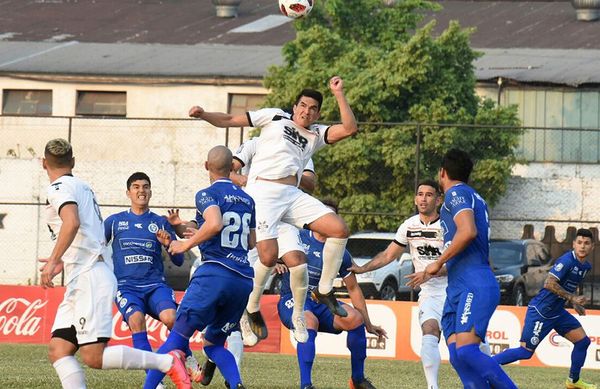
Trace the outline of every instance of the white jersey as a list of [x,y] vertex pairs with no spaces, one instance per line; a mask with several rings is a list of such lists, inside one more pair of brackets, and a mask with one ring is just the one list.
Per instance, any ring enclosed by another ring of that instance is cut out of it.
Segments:
[[66,285],[80,274],[91,269],[101,255],[106,262],[110,257],[104,235],[103,223],[99,208],[92,190],[88,184],[71,175],[63,175],[50,184],[47,190],[47,202],[46,213],[48,226],[52,235],[52,239],[56,240],[62,225],[62,221],[58,214],[64,205],[71,204],[77,204],[80,224],[78,231],[73,241],[62,257],[64,264]]
[[277,179],[296,174],[299,183],[303,171],[309,160],[315,152],[326,145],[326,136],[328,125],[313,124],[307,129],[297,125],[291,120],[291,114],[276,108],[268,108],[246,113],[251,126],[261,128],[261,135],[257,138],[256,151],[249,174],[248,183],[251,184],[258,177],[269,179]]
[[[442,253],[444,247],[443,232],[439,218],[428,224],[424,224],[420,219],[418,214],[406,219],[397,230],[394,240],[401,245],[408,246],[416,272],[424,271],[427,265],[437,260]],[[446,276],[441,277],[434,277],[421,285],[421,295],[445,295],[448,281]]]
[[[241,174],[247,176],[248,176],[253,159],[256,153],[256,147],[258,139],[259,138],[255,137],[246,141],[240,145],[233,157],[239,161],[242,165]],[[306,171],[315,172],[314,168],[314,164],[311,157],[302,171]]]

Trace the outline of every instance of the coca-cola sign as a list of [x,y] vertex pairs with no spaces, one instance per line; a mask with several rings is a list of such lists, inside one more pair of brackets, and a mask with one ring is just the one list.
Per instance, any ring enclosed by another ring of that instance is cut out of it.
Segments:
[[42,308],[46,306],[47,302],[39,298],[31,301],[26,298],[9,297],[5,300],[0,301],[0,333],[4,336],[27,336],[31,337],[36,335],[41,329],[41,323],[43,319],[43,312],[37,312]]

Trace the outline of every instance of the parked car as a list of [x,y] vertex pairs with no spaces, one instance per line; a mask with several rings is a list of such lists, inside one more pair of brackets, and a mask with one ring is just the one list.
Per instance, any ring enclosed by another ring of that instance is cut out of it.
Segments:
[[[401,255],[400,258],[377,270],[361,274],[356,275],[360,287],[366,298],[388,300],[397,300],[401,297],[409,297],[412,289],[406,285],[407,280],[405,276],[414,272],[410,254],[406,252]],[[387,232],[362,232],[350,236],[346,247],[352,256],[354,262],[358,265],[362,265],[369,261],[378,253],[386,249],[389,244],[393,241],[395,234]],[[337,294],[348,294],[340,278],[334,279],[334,288]]]
[[551,257],[547,248],[542,242],[530,239],[524,240],[491,240],[490,245],[490,261],[501,290],[501,304],[524,306],[541,290],[552,265]]

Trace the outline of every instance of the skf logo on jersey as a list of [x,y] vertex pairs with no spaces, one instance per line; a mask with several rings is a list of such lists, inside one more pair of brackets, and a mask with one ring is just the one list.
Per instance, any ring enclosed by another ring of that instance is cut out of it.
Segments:
[[562,263],[559,263],[555,265],[554,268],[555,271],[560,272],[564,266]]
[[129,228],[129,226],[128,221],[119,221],[118,223],[118,227],[117,229],[118,231],[123,230],[128,230]]
[[222,332],[227,333],[233,329],[237,324],[238,323],[231,323],[229,322],[225,324],[221,329]]
[[159,229],[157,224],[156,224],[153,222],[149,224],[148,228],[149,232],[153,233],[153,234],[157,233]]
[[461,314],[461,319],[460,323],[464,325],[465,324],[467,323],[472,312],[471,313],[471,309],[472,301],[474,296],[473,293],[468,293],[466,299],[465,304],[462,315]]
[[441,254],[440,250],[436,247],[428,246],[430,245],[424,245],[426,246],[421,246],[417,247],[417,250],[420,255],[429,256],[440,256]]
[[306,147],[308,143],[308,140],[299,133],[295,128],[287,126],[284,126],[284,136],[283,134],[284,139],[288,140],[289,141],[296,146],[303,150],[305,150]]

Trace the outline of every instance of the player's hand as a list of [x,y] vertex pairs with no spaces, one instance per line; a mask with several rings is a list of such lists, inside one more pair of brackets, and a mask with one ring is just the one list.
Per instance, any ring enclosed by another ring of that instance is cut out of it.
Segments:
[[378,340],[380,340],[384,338],[387,338],[387,333],[382,327],[371,324],[370,325],[366,327],[367,332],[371,334],[376,335],[378,336]]
[[180,217],[179,214],[179,209],[170,209],[166,212],[168,213],[167,217],[167,221],[173,226],[177,226],[182,224],[183,222]]
[[170,245],[169,244],[168,252],[173,255],[178,254],[184,253],[188,250],[184,243],[179,241],[172,241]]
[[579,295],[574,297],[570,300],[571,302],[574,306],[577,305],[583,306],[587,304],[587,300],[586,296],[582,295]]
[[585,308],[582,305],[576,304],[574,302],[573,306],[574,310],[581,316],[585,316],[586,314]]
[[437,274],[441,269],[443,265],[440,261],[435,261],[427,265],[424,272],[431,276],[433,276]]
[[157,231],[156,236],[157,239],[163,246],[168,247],[172,241],[171,236],[166,230],[160,229],[161,230]]
[[273,275],[278,274],[283,274],[287,272],[288,272],[288,270],[287,266],[283,264],[277,263],[272,271],[272,273]]
[[417,272],[410,274],[404,277],[410,280],[405,284],[408,286],[414,289],[415,289],[427,281],[432,277],[431,275],[424,272]]
[[352,267],[351,265],[348,269],[347,267],[347,271],[357,274],[362,274],[366,272],[362,267],[357,265],[353,262],[352,263]]
[[343,81],[341,77],[337,76],[333,76],[329,81],[329,87],[333,94],[335,95],[339,93],[343,93]]
[[190,239],[193,235],[194,237],[195,233],[199,230],[197,228],[189,227],[187,227],[185,231],[184,230],[183,235],[185,239]]
[[44,288],[50,288],[54,287],[52,280],[55,276],[59,274],[63,271],[64,265],[63,261],[59,259],[60,260],[51,261],[46,258],[42,259],[38,261],[45,264],[40,268],[41,274],[40,285]]
[[189,116],[195,118],[202,118],[202,116],[205,111],[202,107],[198,106],[194,106],[190,108],[189,112]]

